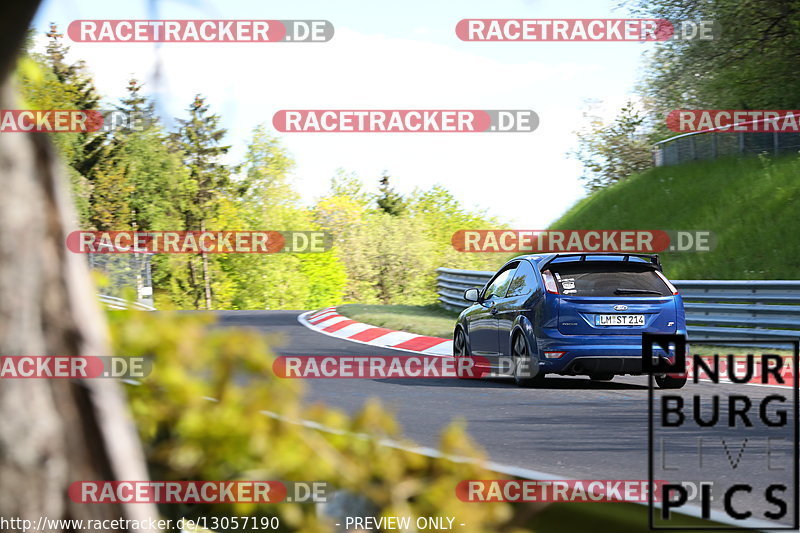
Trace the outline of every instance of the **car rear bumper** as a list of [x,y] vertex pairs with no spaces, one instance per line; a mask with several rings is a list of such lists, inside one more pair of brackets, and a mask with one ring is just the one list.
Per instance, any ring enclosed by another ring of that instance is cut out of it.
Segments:
[[560,373],[572,375],[589,374],[642,374],[642,362],[641,357],[601,357],[585,356],[575,358],[562,368]]
[[[540,372],[574,375],[579,374],[642,374],[642,344],[641,335],[589,336],[564,336],[559,334],[551,338],[537,338],[540,356],[539,360]],[[562,356],[557,358],[547,358],[544,352],[564,352]],[[676,333],[685,335],[685,330],[681,329]]]

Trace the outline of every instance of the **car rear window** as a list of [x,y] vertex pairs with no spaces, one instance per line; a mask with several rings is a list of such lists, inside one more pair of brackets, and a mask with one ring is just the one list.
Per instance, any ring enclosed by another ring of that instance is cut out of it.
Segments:
[[641,297],[668,296],[673,293],[652,268],[645,265],[638,265],[631,263],[621,264],[622,262],[589,265],[585,262],[573,265],[568,263],[551,265],[549,269],[554,275],[559,294],[579,296],[608,296]]

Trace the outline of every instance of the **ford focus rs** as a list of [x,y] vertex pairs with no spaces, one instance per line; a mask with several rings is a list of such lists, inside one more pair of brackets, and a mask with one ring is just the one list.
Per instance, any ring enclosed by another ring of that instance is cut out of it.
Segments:
[[[460,314],[454,332],[454,357],[485,361],[492,373],[511,374],[519,386],[531,387],[542,383],[546,374],[586,375],[595,380],[606,381],[617,375],[642,373],[642,332],[686,335],[684,305],[676,288],[664,275],[657,255],[599,253],[595,254],[553,254],[520,256],[505,264],[484,287],[466,289],[464,299],[474,303]],[[662,388],[681,388],[687,381],[683,375],[655,375],[656,382]],[[661,351],[655,353],[671,361],[674,354]]]

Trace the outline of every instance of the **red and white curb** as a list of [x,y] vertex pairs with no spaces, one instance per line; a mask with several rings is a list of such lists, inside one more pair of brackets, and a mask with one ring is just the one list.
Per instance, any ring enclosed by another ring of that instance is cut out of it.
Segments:
[[445,338],[426,336],[400,331],[392,330],[354,321],[337,313],[335,306],[317,311],[310,311],[299,316],[298,321],[306,327],[327,335],[347,340],[384,348],[388,348],[429,355],[440,356],[451,356],[453,349],[453,341]]

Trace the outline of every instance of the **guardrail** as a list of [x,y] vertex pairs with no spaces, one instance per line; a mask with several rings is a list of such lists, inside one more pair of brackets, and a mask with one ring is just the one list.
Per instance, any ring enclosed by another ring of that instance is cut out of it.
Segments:
[[132,302],[121,298],[99,294],[98,299],[107,309],[119,310],[132,309],[146,311],[154,311],[157,309],[150,305],[140,302]]
[[[678,288],[685,303],[688,336],[697,339],[757,339],[761,340],[792,337],[800,337],[800,300],[800,281],[774,280],[765,281],[747,280],[672,280],[673,284]],[[437,288],[440,302],[446,308],[459,311],[470,304],[462,298],[465,288],[485,286],[494,272],[461,270],[446,268],[438,268]]]

